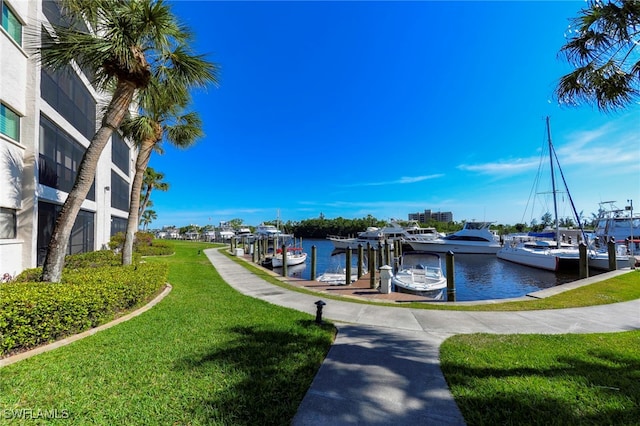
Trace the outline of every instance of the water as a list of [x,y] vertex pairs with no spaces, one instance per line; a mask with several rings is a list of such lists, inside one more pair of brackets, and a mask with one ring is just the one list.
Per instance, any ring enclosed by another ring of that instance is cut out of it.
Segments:
[[[504,261],[493,255],[455,255],[454,261],[456,292],[456,301],[465,301],[499,299],[524,296],[528,293],[574,281],[578,279],[578,273],[556,273],[523,266]],[[303,249],[309,255],[305,264],[288,268],[288,275],[310,280],[311,270],[311,247],[316,246],[316,258],[317,266],[316,275],[320,275],[326,270],[337,263],[344,265],[345,259],[345,253],[332,255],[333,245],[329,240],[317,239],[309,239],[302,242]],[[404,264],[427,263],[425,259],[421,260],[419,255],[405,254]],[[442,256],[442,271],[446,274],[446,258]],[[356,250],[354,250],[354,260],[352,264],[356,264]]]

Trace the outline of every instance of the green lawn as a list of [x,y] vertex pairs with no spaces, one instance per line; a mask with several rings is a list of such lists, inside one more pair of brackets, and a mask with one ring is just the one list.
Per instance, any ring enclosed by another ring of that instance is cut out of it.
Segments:
[[[0,422],[15,424],[22,421],[9,418],[18,415],[24,417],[69,417],[59,421],[65,424],[123,425],[128,424],[236,424],[289,424],[332,342],[335,332],[332,326],[317,327],[312,316],[241,295],[224,283],[201,250],[211,245],[177,241],[175,256],[147,259],[151,261],[167,262],[170,266],[169,280],[174,289],[161,303],[139,317],[67,346],[0,369]],[[21,423],[34,424],[32,419],[26,418]]]
[[640,425],[640,330],[613,334],[565,335],[509,335],[505,336],[481,334],[453,336],[441,345],[441,366],[456,401],[469,425]]

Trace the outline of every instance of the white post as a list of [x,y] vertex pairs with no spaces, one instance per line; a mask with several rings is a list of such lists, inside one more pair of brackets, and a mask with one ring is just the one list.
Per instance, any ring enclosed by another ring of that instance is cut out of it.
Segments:
[[384,294],[390,294],[392,287],[391,283],[392,273],[392,267],[388,265],[384,265],[379,268],[380,278],[380,292]]

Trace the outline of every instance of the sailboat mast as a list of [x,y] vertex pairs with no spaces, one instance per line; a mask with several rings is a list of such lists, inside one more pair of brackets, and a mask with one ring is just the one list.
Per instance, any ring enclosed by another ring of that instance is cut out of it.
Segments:
[[554,172],[552,142],[550,128],[550,120],[548,116],[546,118],[547,135],[548,137],[549,153],[550,165],[552,185],[553,201],[554,209],[554,216],[556,237],[556,241],[557,249],[561,247],[559,232],[558,210],[557,207],[557,197],[555,183],[555,177]]

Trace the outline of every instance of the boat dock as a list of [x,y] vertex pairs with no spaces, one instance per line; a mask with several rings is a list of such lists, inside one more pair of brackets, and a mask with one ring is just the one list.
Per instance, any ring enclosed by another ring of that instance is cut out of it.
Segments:
[[[309,290],[317,293],[345,297],[350,297],[366,301],[372,301],[392,303],[426,302],[441,303],[443,301],[435,301],[431,298],[407,293],[393,292],[386,294],[382,293],[376,288],[371,288],[370,283],[370,274],[366,273],[359,279],[348,285],[333,285],[317,281],[312,281],[290,276],[285,277],[270,269],[262,267],[266,271],[287,284]],[[261,267],[261,266],[252,262],[251,255],[243,255],[242,258],[253,265]],[[378,284],[379,286],[379,276],[375,275]]]

